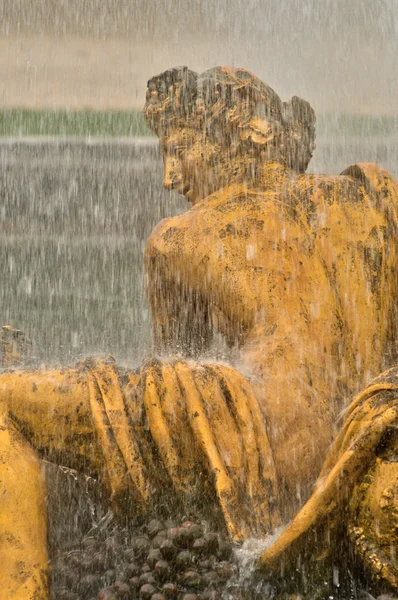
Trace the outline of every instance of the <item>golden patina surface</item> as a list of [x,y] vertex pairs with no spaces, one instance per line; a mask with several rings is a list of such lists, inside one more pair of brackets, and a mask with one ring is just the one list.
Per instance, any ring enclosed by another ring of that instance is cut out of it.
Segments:
[[[334,523],[343,521],[358,555],[373,573],[397,589],[397,495],[398,465],[396,461],[397,377],[391,370],[366,387],[381,371],[397,363],[397,185],[387,172],[373,164],[354,164],[338,176],[305,174],[315,144],[315,114],[308,103],[296,97],[286,103],[247,70],[220,67],[199,75],[184,68],[172,69],[149,80],[145,112],[148,123],[161,139],[165,171],[165,186],[184,194],[193,206],[184,214],[162,221],[149,238],[145,259],[145,277],[153,321],[154,351],[159,358],[145,362],[139,372],[120,372],[111,359],[85,361],[74,369],[47,371],[8,371],[0,376],[0,402],[3,413],[0,472],[6,503],[0,512],[6,535],[1,538],[0,555],[9,557],[0,563],[0,583],[11,599],[46,598],[45,491],[33,483],[39,475],[35,450],[57,462],[92,473],[106,485],[116,511],[148,512],[164,490],[183,503],[215,504],[232,538],[264,535],[296,515],[279,539],[261,556],[261,567],[273,573],[295,567],[306,537],[329,522],[329,546],[333,546]],[[231,350],[231,365],[210,360],[213,335],[221,333]],[[11,499],[23,493],[29,501],[25,513]],[[341,428],[338,418],[346,410]]]

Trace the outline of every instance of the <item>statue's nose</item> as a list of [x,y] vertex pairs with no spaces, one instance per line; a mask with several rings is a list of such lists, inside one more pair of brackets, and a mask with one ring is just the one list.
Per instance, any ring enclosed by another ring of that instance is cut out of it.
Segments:
[[166,189],[170,190],[174,188],[178,184],[182,182],[182,175],[179,162],[176,158],[166,158],[164,164],[164,179],[163,184]]

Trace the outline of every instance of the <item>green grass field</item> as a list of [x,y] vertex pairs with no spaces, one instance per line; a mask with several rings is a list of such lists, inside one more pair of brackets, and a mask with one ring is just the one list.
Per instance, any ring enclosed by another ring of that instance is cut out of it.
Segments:
[[[127,136],[143,136],[152,135],[146,125],[142,112],[138,110],[126,111],[98,112],[90,110],[78,111],[65,111],[14,109],[0,109],[0,136],[108,136],[112,137]],[[349,136],[371,137],[376,136],[386,137],[398,135],[398,116],[359,116],[335,113],[337,114],[320,114],[317,119],[317,135],[330,137]]]
[[144,117],[141,111],[137,110],[129,112],[98,112],[89,110],[81,111],[37,111],[22,109],[0,109],[0,136],[109,136],[113,137],[126,136],[143,136],[152,135],[145,123]]

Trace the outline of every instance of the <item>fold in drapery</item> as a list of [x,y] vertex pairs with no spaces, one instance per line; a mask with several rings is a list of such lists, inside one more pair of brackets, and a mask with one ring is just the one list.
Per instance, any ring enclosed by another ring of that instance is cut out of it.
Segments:
[[133,493],[138,512],[141,512],[148,503],[150,495],[150,484],[146,470],[145,460],[138,445],[131,426],[123,392],[121,388],[117,369],[114,361],[111,357],[100,360],[90,359],[86,362],[89,391],[90,405],[93,419],[105,462],[106,479],[111,495],[111,499],[116,509],[121,500],[126,494]]
[[[139,379],[137,401],[142,403],[142,422],[140,427],[131,417],[137,407],[131,407],[121,387],[118,373],[114,360],[109,359],[91,360],[85,363],[89,384],[91,409],[106,468],[106,477],[113,501],[123,510],[120,502],[129,492],[135,500],[135,510],[139,513],[148,510],[151,504],[153,480],[153,456],[157,459],[156,477],[166,476],[176,495],[189,497],[196,487],[198,479],[205,479],[216,498],[230,535],[236,539],[269,533],[276,526],[281,525],[277,505],[277,479],[264,421],[260,408],[248,381],[234,369],[225,365],[188,363],[178,360],[167,362],[152,360],[143,365]],[[149,434],[153,450],[151,459],[146,453],[141,438],[144,430]]]

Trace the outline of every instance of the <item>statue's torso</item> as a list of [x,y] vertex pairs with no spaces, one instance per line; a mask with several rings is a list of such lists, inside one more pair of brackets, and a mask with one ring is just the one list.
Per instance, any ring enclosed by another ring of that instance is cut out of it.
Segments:
[[[240,345],[242,362],[262,382],[256,387],[269,421],[276,451],[281,453],[281,468],[288,470],[291,459],[286,444],[302,458],[297,460],[298,480],[305,478],[305,472],[322,460],[333,435],[333,426],[349,395],[386,367],[383,360],[391,340],[391,318],[395,301],[395,251],[388,242],[389,224],[384,207],[380,206],[380,195],[355,177],[298,175],[275,169],[266,185],[235,184],[216,193],[202,201],[186,213],[162,222],[151,236],[147,256],[150,297],[159,298],[152,303],[155,321],[164,325],[167,339],[168,324],[196,307],[195,319],[208,319],[207,327],[219,330],[230,343]],[[310,448],[311,440],[317,439],[317,453]],[[165,296],[175,296],[171,302]],[[173,339],[167,349],[173,348]]]

